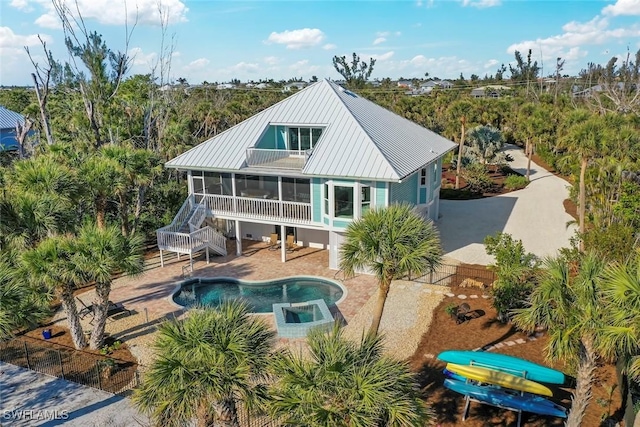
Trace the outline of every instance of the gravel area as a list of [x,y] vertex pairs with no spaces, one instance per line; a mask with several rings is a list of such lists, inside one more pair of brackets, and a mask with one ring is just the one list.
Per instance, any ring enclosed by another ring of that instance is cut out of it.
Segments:
[[[387,298],[380,327],[380,331],[385,337],[384,343],[385,351],[388,355],[403,360],[412,356],[417,349],[423,334],[427,332],[431,323],[434,310],[444,298],[444,293],[450,292],[449,287],[406,281],[394,281]],[[373,311],[377,297],[375,293],[345,328],[344,334],[348,339],[359,340],[368,329],[373,319]]]

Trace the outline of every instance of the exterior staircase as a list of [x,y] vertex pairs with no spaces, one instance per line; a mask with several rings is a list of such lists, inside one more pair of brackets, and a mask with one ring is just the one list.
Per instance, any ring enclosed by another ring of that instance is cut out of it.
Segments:
[[160,251],[161,266],[164,266],[163,251],[177,252],[178,256],[185,254],[189,255],[192,270],[193,268],[193,255],[200,251],[205,250],[207,257],[207,264],[209,261],[209,251],[225,256],[227,255],[226,244],[226,237],[221,233],[211,227],[202,225],[207,216],[207,210],[205,205],[196,202],[194,196],[190,195],[185,201],[173,220],[169,225],[157,230],[157,237],[158,247]]

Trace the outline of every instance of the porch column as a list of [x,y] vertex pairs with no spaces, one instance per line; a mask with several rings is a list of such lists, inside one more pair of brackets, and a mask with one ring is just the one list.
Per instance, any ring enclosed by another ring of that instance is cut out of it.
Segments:
[[278,191],[279,209],[279,213],[282,218],[283,215],[283,207],[282,202],[283,198],[282,185],[282,176],[278,176]]
[[160,249],[160,259],[161,267],[164,267],[163,250],[161,249]]
[[232,189],[233,213],[237,213],[237,203],[236,196],[237,198],[236,189],[236,178],[235,173],[231,173]]
[[241,257],[242,253],[242,247],[241,228],[240,221],[236,219],[235,224],[236,245],[236,255]]
[[286,261],[286,227],[283,225],[281,225],[281,260],[284,264]]

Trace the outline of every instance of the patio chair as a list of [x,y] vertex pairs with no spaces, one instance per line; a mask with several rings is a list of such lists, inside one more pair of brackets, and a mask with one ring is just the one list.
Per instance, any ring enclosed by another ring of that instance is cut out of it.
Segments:
[[457,308],[456,315],[456,323],[459,324],[464,323],[467,319],[468,321],[467,316],[471,310],[469,304],[465,303],[463,303]]
[[268,249],[271,250],[276,250],[280,248],[280,244],[278,242],[278,234],[276,233],[271,233],[269,242],[269,246]]
[[294,235],[287,235],[286,242],[286,248],[287,252],[293,252],[298,246],[294,243],[294,239],[295,239]]
[[[109,300],[107,311],[107,319],[116,314],[125,313],[129,316],[132,314],[130,309],[128,309],[121,303],[115,303]],[[93,325],[93,321],[96,319],[93,316],[93,308],[92,310],[93,304],[91,307],[92,318],[89,322],[90,325]]]
[[87,316],[93,313],[93,306],[91,303],[88,307],[83,300],[76,296],[76,300],[80,303],[82,307],[79,311],[78,314],[81,319],[83,319]]

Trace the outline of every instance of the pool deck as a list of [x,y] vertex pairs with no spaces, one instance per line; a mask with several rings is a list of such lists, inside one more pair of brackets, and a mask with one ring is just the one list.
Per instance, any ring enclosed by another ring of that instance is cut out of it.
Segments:
[[[317,276],[330,279],[342,284],[347,290],[347,296],[338,305],[338,310],[347,323],[369,299],[377,289],[377,282],[372,276],[360,275],[344,281],[342,274],[328,268],[328,251],[314,248],[299,248],[293,252],[287,254],[287,262],[282,264],[280,251],[270,251],[264,242],[243,241],[243,256],[235,256],[235,241],[229,241],[227,247],[229,253],[226,257],[212,256],[208,265],[202,255],[195,259],[192,277],[230,277],[247,280],[266,280],[292,276]],[[183,255],[179,261],[174,254],[165,255],[165,267],[160,267],[158,254],[147,259],[145,271],[142,275],[135,277],[124,277],[114,281],[110,297],[114,303],[122,303],[128,308],[140,313],[146,310],[151,318],[182,314],[183,310],[171,301],[171,296],[179,282],[183,280],[183,269],[188,272],[189,259]],[[93,297],[93,291],[79,296],[86,302],[90,302]]]

